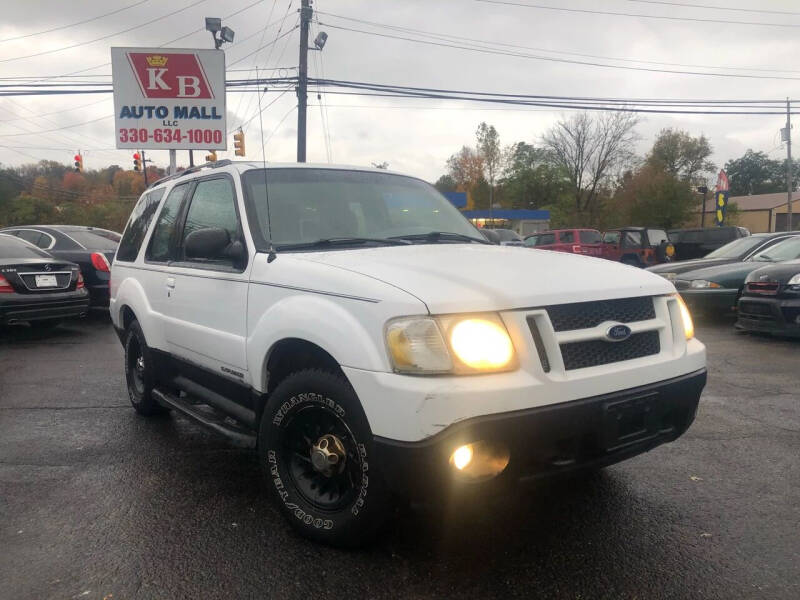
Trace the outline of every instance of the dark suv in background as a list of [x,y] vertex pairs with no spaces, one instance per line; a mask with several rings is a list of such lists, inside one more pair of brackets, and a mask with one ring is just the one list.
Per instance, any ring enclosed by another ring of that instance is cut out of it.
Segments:
[[668,230],[670,240],[675,247],[675,260],[688,260],[702,257],[732,241],[750,235],[750,231],[743,227],[728,226],[722,227],[679,229]]

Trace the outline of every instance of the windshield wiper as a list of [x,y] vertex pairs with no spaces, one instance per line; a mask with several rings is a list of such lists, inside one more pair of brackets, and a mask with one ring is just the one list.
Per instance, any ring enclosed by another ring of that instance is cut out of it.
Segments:
[[394,236],[389,239],[398,240],[423,240],[431,243],[435,243],[444,240],[455,240],[473,242],[484,244],[492,244],[488,240],[484,240],[463,234],[451,232],[433,231],[432,232],[421,234],[415,234],[398,236]]
[[372,243],[395,246],[398,245],[408,245],[412,243],[405,240],[388,238],[350,237],[333,237],[329,238],[323,238],[313,241],[278,245],[277,248],[283,250],[306,249],[346,246],[353,245],[363,245]]
[[757,257],[754,257],[754,260],[756,260],[760,262],[774,262],[774,259],[768,255],[764,254],[762,254]]

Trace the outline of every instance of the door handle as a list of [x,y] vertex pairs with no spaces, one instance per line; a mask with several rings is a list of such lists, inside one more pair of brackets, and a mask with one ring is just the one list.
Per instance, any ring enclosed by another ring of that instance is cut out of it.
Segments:
[[174,277],[168,277],[166,280],[166,287],[172,289],[176,288],[175,287],[175,281]]

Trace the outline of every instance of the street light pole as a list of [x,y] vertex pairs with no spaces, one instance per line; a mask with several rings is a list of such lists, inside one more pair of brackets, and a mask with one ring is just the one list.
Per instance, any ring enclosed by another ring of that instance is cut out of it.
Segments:
[[310,5],[310,0],[302,0],[300,12],[300,40],[297,97],[298,97],[297,153],[297,162],[306,162],[306,129],[307,107],[308,63],[308,40],[310,23],[313,11]]
[[786,180],[787,192],[787,231],[793,231],[792,216],[792,171],[791,138],[790,101],[787,97],[786,108],[786,130],[787,152]]
[[703,197],[701,213],[701,228],[704,228],[706,208],[707,194],[708,190],[708,186],[700,186],[696,189],[703,194]]

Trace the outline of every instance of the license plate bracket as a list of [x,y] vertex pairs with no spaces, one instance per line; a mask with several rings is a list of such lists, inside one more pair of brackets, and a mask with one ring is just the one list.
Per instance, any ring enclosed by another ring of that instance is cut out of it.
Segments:
[[46,274],[44,275],[36,275],[35,278],[36,288],[47,288],[58,287],[57,277],[53,274]]
[[604,445],[607,451],[613,451],[633,443],[637,443],[656,436],[659,430],[658,425],[657,407],[658,393],[655,392],[643,395],[605,403],[603,407],[604,415]]

